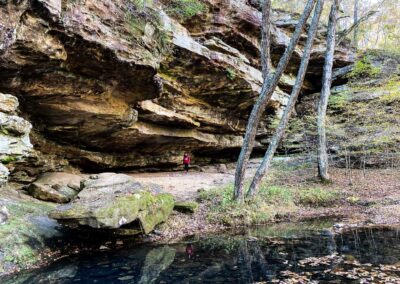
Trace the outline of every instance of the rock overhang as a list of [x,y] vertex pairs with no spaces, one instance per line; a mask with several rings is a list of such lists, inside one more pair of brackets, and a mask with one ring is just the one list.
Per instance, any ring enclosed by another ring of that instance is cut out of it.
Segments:
[[[64,2],[53,0],[39,0],[37,5],[22,1],[20,5],[9,4],[0,10],[10,20],[1,24],[15,30],[15,38],[1,55],[0,64],[1,90],[9,90],[21,97],[24,111],[30,116],[36,129],[58,143],[66,143],[83,151],[92,151],[91,156],[98,155],[105,165],[116,152],[132,151],[135,157],[152,155],[173,164],[178,160],[174,157],[181,151],[216,151],[240,147],[248,114],[261,86],[261,73],[259,69],[259,42],[260,12],[243,1],[232,1],[228,4],[224,1],[217,0],[203,1],[208,8],[206,14],[184,21],[177,21],[166,14],[162,6],[155,6],[148,10],[147,21],[141,18],[144,13],[129,10],[126,1],[109,1]],[[273,62],[279,57],[288,42],[296,20],[289,16],[277,11],[273,17],[275,24],[272,30],[272,46]],[[265,115],[267,120],[280,115],[294,80],[293,74],[287,73],[282,79]],[[311,57],[310,79],[318,77],[322,69],[321,59],[323,40],[318,39]],[[336,66],[340,67],[352,62],[353,52],[344,45],[337,49]],[[295,70],[302,53],[300,46],[296,51],[289,70]],[[311,92],[315,85],[311,82],[306,82],[304,92]],[[265,133],[270,125],[265,122],[258,132]],[[110,168],[119,163],[110,161]],[[73,161],[79,164],[79,157]],[[123,168],[126,162],[121,162]]]

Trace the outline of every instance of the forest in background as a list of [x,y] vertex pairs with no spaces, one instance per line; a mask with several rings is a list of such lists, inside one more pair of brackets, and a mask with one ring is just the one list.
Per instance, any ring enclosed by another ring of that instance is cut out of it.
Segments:
[[[347,0],[345,1],[340,1],[340,5],[338,25],[338,34],[349,29],[354,24],[355,14],[359,20],[371,13],[367,20],[361,22],[357,29],[356,42],[354,43],[354,34],[351,35],[353,42],[359,49],[383,49],[387,51],[396,52],[400,43],[400,13],[398,0]],[[298,13],[301,13],[306,3],[306,0],[273,0],[272,7],[276,9],[282,9]],[[329,14],[329,7],[326,5],[322,14],[321,22],[327,25]]]

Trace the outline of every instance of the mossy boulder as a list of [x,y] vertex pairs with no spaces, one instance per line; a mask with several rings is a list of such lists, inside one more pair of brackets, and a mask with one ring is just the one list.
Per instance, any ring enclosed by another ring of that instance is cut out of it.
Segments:
[[182,202],[176,202],[174,206],[174,210],[175,210],[179,212],[186,213],[195,213],[197,210],[199,206],[198,203],[191,201],[186,201]]
[[47,240],[60,235],[59,226],[55,221],[48,218],[46,214],[55,208],[55,205],[36,200],[6,185],[0,192],[0,206],[2,212],[7,211],[7,218],[0,227],[0,275],[11,272],[29,268],[36,265],[41,262],[42,252],[48,245]]
[[146,234],[151,232],[157,224],[166,221],[173,209],[174,205],[174,197],[170,194],[164,193],[156,194],[141,184],[135,181],[132,177],[123,174],[106,173],[92,176],[82,182],[82,191],[78,194],[76,199],[70,204],[60,206],[49,215],[63,224],[72,227],[78,228],[83,226],[95,229],[108,229],[112,231],[119,229],[123,230],[124,234],[127,232],[137,233],[138,230]]

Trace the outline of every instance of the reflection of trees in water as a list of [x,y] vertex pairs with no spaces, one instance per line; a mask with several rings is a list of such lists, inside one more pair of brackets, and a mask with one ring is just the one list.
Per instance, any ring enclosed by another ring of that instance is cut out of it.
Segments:
[[356,229],[341,235],[335,237],[338,248],[338,252],[342,254],[351,254],[362,262],[367,262],[383,264],[389,264],[397,262],[400,260],[400,229],[386,228],[366,228],[362,229]]
[[[185,245],[180,245],[157,247],[142,246],[132,250],[122,250],[118,252],[77,257],[51,266],[42,270],[25,273],[11,278],[10,282],[1,283],[70,283],[74,281],[91,282],[95,279],[101,281],[127,278],[129,283],[157,283],[161,281],[168,283],[249,283],[268,281],[275,279],[287,279],[291,276],[285,276],[280,273],[287,270],[300,274],[306,271],[313,274],[313,279],[324,280],[341,279],[329,272],[323,272],[331,270],[350,271],[352,267],[342,261],[357,260],[362,263],[373,263],[376,271],[380,270],[378,264],[394,264],[400,261],[400,231],[393,229],[381,229],[355,229],[340,235],[335,235],[328,231],[319,231],[320,233],[303,234],[267,238],[257,234],[258,238],[252,237],[252,232],[239,236],[216,236],[200,240],[193,244],[194,256],[190,258],[186,255]],[[307,265],[303,265],[306,258],[310,258]]]
[[240,268],[241,279],[241,283],[253,283],[252,263],[253,261],[252,256],[249,251],[248,244],[249,243],[245,240],[244,239],[239,247],[238,256],[238,264]]
[[155,248],[150,251],[146,256],[142,269],[141,273],[141,277],[138,284],[144,284],[155,283],[161,272],[167,269],[171,265],[175,258],[176,250],[168,246],[163,247]]

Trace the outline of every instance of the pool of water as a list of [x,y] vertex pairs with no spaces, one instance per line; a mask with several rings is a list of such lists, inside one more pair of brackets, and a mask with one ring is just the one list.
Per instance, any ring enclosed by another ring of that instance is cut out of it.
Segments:
[[184,242],[171,245],[146,245],[115,251],[89,253],[67,258],[41,269],[18,274],[5,279],[0,279],[0,283],[207,283],[400,283],[400,229],[395,227],[389,228],[358,228],[342,234],[334,235],[322,225],[298,224],[283,224],[258,228],[240,232],[194,237]]

